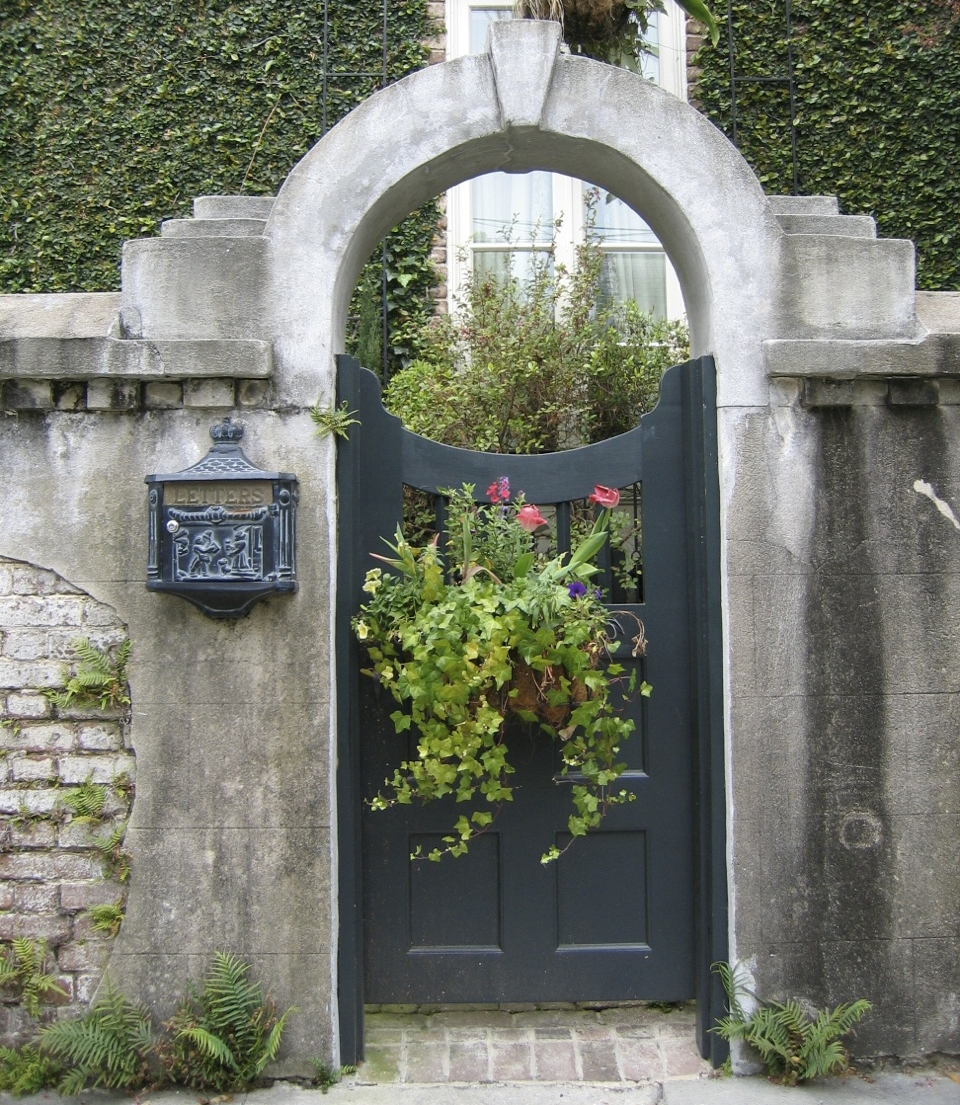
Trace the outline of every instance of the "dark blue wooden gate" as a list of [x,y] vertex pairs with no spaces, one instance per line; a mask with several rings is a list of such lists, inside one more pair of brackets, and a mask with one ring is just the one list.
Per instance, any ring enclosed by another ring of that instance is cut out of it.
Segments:
[[[340,994],[342,1047],[346,1062],[362,1052],[362,1005],[366,1003],[449,1003],[699,999],[701,1050],[717,1058],[719,1042],[705,1033],[720,1010],[720,996],[708,965],[726,956],[722,718],[720,701],[719,550],[714,366],[710,357],[675,367],[664,376],[658,406],[629,434],[568,452],[536,456],[486,454],[451,448],[412,434],[382,408],[377,378],[347,357],[339,358],[339,394],[360,421],[339,451],[339,514],[338,645],[340,716],[339,824],[341,873]],[[653,695],[627,703],[637,729],[621,750],[629,770],[622,781],[638,800],[612,809],[599,830],[578,841],[553,864],[539,862],[545,847],[564,844],[570,794],[555,781],[556,744],[530,728],[518,725],[510,732],[515,797],[465,856],[436,863],[408,858],[418,844],[428,851],[456,819],[444,802],[371,811],[367,803],[410,750],[388,719],[396,705],[359,673],[359,655],[348,622],[360,605],[364,574],[402,519],[404,485],[431,493],[468,483],[482,489],[505,474],[530,503],[556,506],[558,546],[570,547],[569,504],[586,499],[595,484],[637,489],[642,511],[642,601],[615,603],[642,619],[650,643],[645,659],[621,657],[653,685]]]

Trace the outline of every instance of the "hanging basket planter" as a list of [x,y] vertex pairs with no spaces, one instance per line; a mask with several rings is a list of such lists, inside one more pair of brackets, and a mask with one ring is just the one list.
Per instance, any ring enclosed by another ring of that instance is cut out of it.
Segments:
[[[488,828],[502,802],[512,800],[510,750],[505,736],[510,716],[537,725],[559,744],[562,775],[575,775],[568,829],[573,839],[598,826],[609,807],[632,800],[632,794],[615,786],[626,766],[619,760],[620,746],[634,727],[618,710],[622,694],[634,690],[634,677],[610,659],[618,631],[597,590],[586,583],[597,570],[592,561],[608,538],[610,514],[618,493],[598,486],[591,498],[601,509],[592,530],[571,554],[548,558],[535,552],[531,534],[547,524],[536,507],[510,495],[505,478],[488,489],[489,504],[475,505],[472,486],[449,492],[448,574],[435,542],[413,548],[398,531],[391,558],[381,557],[394,571],[370,570],[363,588],[369,597],[352,623],[371,664],[363,671],[390,693],[400,707],[390,716],[398,733],[417,732],[417,755],[402,762],[371,804],[375,809],[446,798],[480,807],[460,817],[430,859],[466,853],[470,841]],[[643,650],[643,627],[638,625],[633,655]],[[554,846],[542,856],[544,863],[560,854]]]

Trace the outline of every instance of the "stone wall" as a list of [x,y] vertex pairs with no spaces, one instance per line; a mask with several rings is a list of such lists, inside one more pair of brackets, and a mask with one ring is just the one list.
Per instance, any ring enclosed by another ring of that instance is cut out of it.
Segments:
[[[122,836],[133,798],[135,763],[129,744],[128,711],[123,707],[101,709],[98,701],[58,707],[45,692],[64,687],[64,671],[76,670],[75,640],[82,637],[101,650],[115,648],[127,635],[115,612],[48,570],[0,556],[0,881],[0,948],[9,955],[14,937],[44,943],[48,949],[47,967],[66,994],[49,997],[68,1012],[84,1009],[100,983],[112,941],[110,927],[89,914],[92,907],[126,904],[126,881],[122,867]],[[0,1044],[8,1045],[32,1033],[30,1018],[12,990],[0,991]],[[93,817],[76,808],[76,796],[84,792],[103,808]]]

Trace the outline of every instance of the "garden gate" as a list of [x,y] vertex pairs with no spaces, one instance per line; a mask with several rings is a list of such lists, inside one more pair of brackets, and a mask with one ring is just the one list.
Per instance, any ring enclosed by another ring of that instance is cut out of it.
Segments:
[[[362,1052],[362,1003],[501,1002],[700,998],[707,1017],[707,968],[725,949],[725,890],[710,879],[722,869],[722,749],[719,744],[717,461],[714,368],[709,356],[672,369],[664,377],[659,405],[629,434],[567,452],[535,456],[485,454],[444,446],[409,432],[382,407],[378,380],[349,357],[339,359],[339,394],[359,420],[339,454],[340,545],[338,655],[347,657],[340,683],[341,1016],[344,1056]],[[401,522],[403,485],[433,493],[468,482],[480,490],[504,474],[528,502],[556,507],[557,545],[570,548],[570,503],[585,499],[595,484],[635,489],[642,516],[642,600],[613,607],[642,619],[651,646],[645,659],[617,656],[624,664],[640,666],[654,693],[627,703],[637,729],[621,750],[629,768],[622,781],[637,800],[612,809],[599,830],[578,841],[554,863],[543,865],[539,857],[552,844],[563,846],[570,805],[567,785],[555,781],[556,747],[530,726],[511,730],[515,795],[465,856],[435,863],[408,858],[416,846],[434,847],[460,813],[445,801],[372,812],[368,803],[411,748],[388,719],[396,703],[359,672],[360,658],[348,621],[357,611],[370,553],[381,550]]]

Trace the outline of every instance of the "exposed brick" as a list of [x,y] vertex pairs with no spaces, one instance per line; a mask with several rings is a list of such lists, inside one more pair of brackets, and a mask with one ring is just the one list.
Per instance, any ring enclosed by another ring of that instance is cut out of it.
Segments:
[[67,721],[39,724],[25,724],[21,726],[18,733],[9,743],[9,747],[15,747],[28,751],[42,751],[59,752],[74,750],[77,744],[76,727]]
[[95,905],[112,904],[122,895],[117,883],[101,879],[95,881],[63,883],[59,887],[59,903],[62,910],[72,912],[88,909]]
[[24,719],[40,719],[50,716],[51,704],[45,696],[28,692],[24,693],[14,692],[7,695],[6,700],[6,712],[10,717]]
[[6,658],[14,660],[32,660],[45,659],[49,658],[48,641],[46,631],[30,629],[28,630],[10,631],[4,634],[2,654]]
[[246,408],[264,406],[268,401],[271,389],[270,381],[264,380],[242,380],[238,382],[236,392],[238,405]]
[[61,666],[48,661],[39,661],[35,662],[0,659],[0,689],[21,690],[27,688],[39,688],[54,687],[62,685]]
[[14,885],[9,883],[0,883],[0,911],[4,911],[12,908],[14,901]]
[[10,564],[0,561],[0,596],[12,593],[13,577],[13,568]]
[[86,407],[86,384],[81,382],[70,382],[54,381],[54,401],[58,410],[73,411],[83,411]]
[[6,627],[40,627],[81,626],[85,603],[79,595],[52,595],[43,597],[34,595],[13,595],[0,597],[0,624]]
[[57,791],[52,789],[44,789],[36,790],[23,788],[7,787],[0,791],[0,812],[11,814],[16,814],[22,811],[34,815],[51,814],[58,806],[59,795]]
[[126,773],[132,777],[135,769],[134,757],[128,753],[116,753],[105,755],[65,755],[60,758],[59,764],[61,781],[66,784],[79,784],[89,779],[95,783],[109,783],[115,776]]
[[53,852],[44,854],[20,854],[14,853],[0,854],[0,878],[19,880],[50,881],[94,879],[101,875],[101,864],[97,858],[91,854]]
[[78,973],[73,977],[74,995],[77,1002],[89,1003],[93,1001],[97,990],[102,980],[102,971],[94,974]]
[[72,942],[59,948],[57,954],[57,961],[60,971],[89,971],[102,970],[106,964],[112,944],[108,941],[97,941],[89,940],[83,943]]
[[78,726],[77,733],[78,747],[85,751],[123,751],[123,736],[121,727],[119,723],[102,722],[98,724],[82,724]]
[[61,945],[70,937],[72,929],[70,919],[57,914],[50,915],[16,912],[0,913],[0,940],[10,940],[20,937],[25,937],[34,940],[45,940],[51,946]]
[[72,849],[90,849],[94,847],[95,838],[105,833],[104,827],[98,823],[94,823],[80,820],[75,820],[60,826],[57,837],[57,843],[61,848]]
[[57,763],[52,757],[45,755],[32,755],[26,754],[12,759],[10,764],[13,781],[23,782],[46,781],[57,777]]
[[59,888],[55,885],[48,885],[37,883],[21,882],[13,885],[13,905],[9,908],[22,913],[43,913],[51,915],[58,915],[60,908],[60,897]]
[[24,595],[47,595],[64,593],[81,595],[81,592],[56,573],[50,570],[27,564],[18,564],[13,569],[13,593]]
[[[84,627],[90,626],[123,628],[122,624],[114,611],[104,604],[91,601],[86,604],[83,610],[83,623]],[[120,634],[117,639],[122,639],[124,634]]]
[[52,821],[44,819],[10,823],[7,844],[10,849],[49,849],[56,845],[57,827]]

